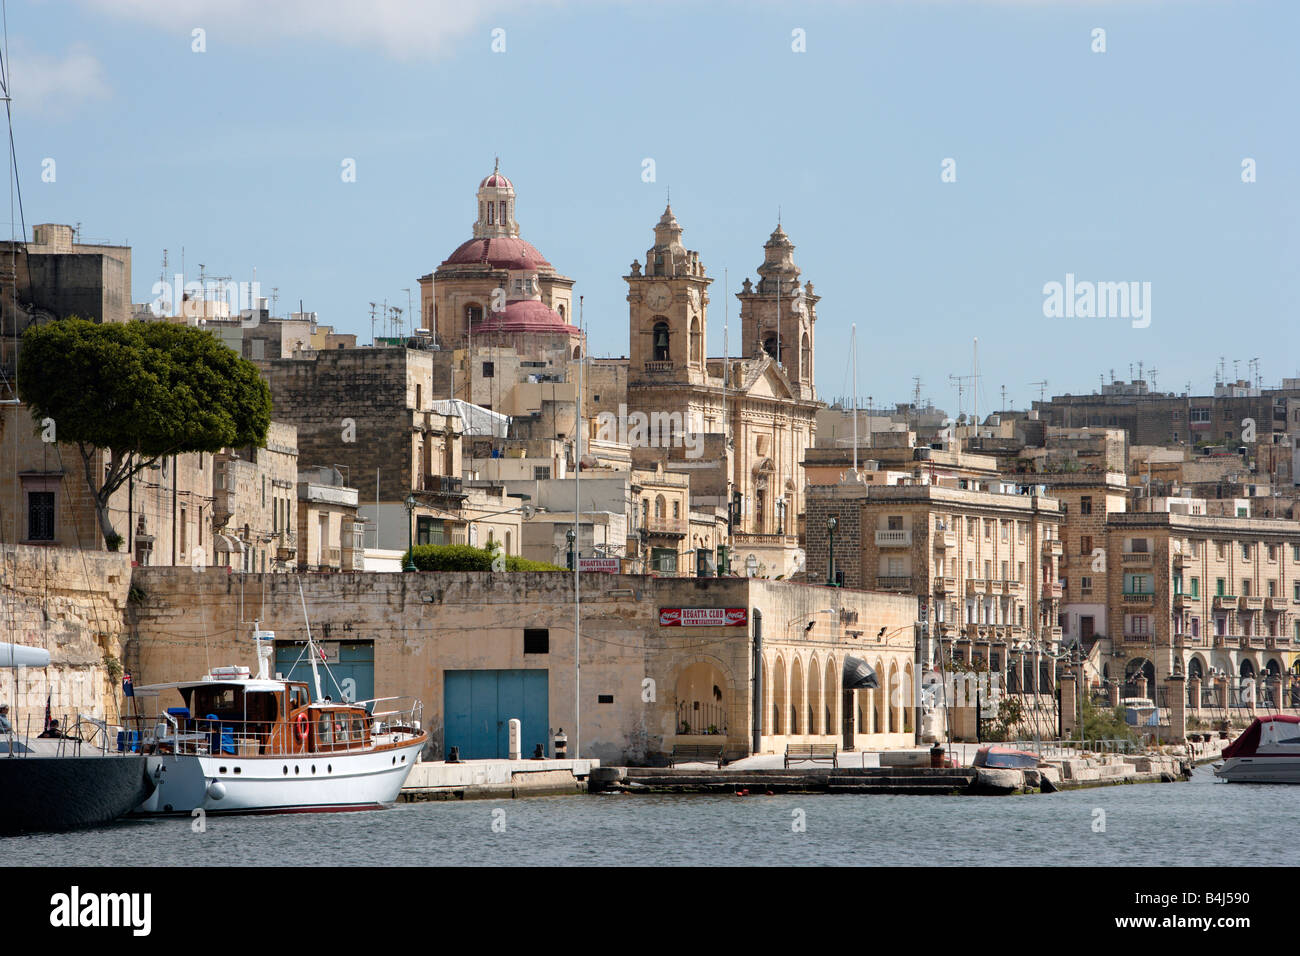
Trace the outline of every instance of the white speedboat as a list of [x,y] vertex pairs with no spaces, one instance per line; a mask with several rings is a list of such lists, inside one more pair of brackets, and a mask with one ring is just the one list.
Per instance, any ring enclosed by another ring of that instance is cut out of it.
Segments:
[[260,673],[254,678],[246,667],[219,667],[199,680],[137,687],[137,696],[174,694],[181,704],[162,710],[152,731],[142,740],[155,790],[135,812],[149,814],[318,812],[377,809],[395,802],[404,782],[428,740],[421,726],[421,702],[394,698],[339,703],[321,695],[316,646],[308,639],[315,685],[315,699],[309,696],[307,683],[267,676],[274,632],[254,629]]
[[1242,734],[1222,751],[1223,762],[1215,767],[1214,774],[1227,782],[1253,783],[1300,784],[1300,717],[1285,715],[1269,715],[1257,718]]

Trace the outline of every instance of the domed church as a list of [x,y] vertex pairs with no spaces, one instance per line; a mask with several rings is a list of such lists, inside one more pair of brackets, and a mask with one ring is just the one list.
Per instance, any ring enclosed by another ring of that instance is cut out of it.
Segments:
[[567,357],[578,357],[584,352],[582,332],[573,324],[573,280],[558,273],[552,264],[530,243],[521,237],[515,214],[516,192],[512,182],[499,172],[499,161],[492,173],[480,181],[477,192],[477,218],[473,225],[472,236],[447,257],[433,273],[420,277],[422,315],[432,319],[438,342],[442,348],[508,347],[530,355],[562,350]]

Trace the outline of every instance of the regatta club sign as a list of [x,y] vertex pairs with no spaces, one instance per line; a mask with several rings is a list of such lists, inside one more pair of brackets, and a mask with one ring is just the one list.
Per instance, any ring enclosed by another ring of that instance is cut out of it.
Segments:
[[745,608],[660,608],[659,625],[663,627],[688,626],[745,626],[747,622],[747,612]]
[[619,573],[619,558],[593,558],[579,557],[580,571],[586,573],[606,573],[615,574]]

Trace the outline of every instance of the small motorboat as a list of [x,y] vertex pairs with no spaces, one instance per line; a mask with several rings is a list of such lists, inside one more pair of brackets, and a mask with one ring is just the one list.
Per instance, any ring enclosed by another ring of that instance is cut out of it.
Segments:
[[1300,717],[1287,715],[1268,715],[1256,718],[1246,730],[1222,751],[1223,762],[1215,767],[1214,774],[1226,782],[1253,783],[1300,784]]
[[971,765],[978,768],[999,769],[1036,769],[1041,761],[1039,755],[1033,752],[998,746],[991,745],[980,747]]

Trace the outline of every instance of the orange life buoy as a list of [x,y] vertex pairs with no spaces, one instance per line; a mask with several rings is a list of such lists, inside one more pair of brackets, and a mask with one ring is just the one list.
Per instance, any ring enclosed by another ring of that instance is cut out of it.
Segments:
[[309,728],[309,721],[305,712],[298,714],[295,721],[296,727],[296,732],[300,742],[305,744],[308,738]]

